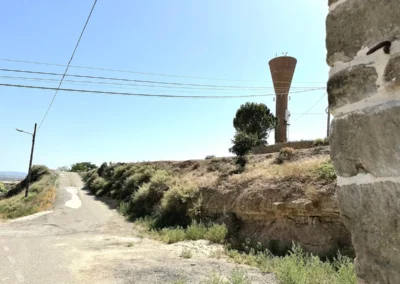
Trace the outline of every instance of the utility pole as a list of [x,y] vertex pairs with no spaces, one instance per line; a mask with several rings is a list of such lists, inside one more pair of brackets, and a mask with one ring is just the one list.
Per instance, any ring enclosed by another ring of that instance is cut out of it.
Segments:
[[330,131],[330,112],[329,107],[326,108],[327,116],[327,136],[329,139]]
[[31,135],[32,135],[32,144],[30,158],[29,167],[28,172],[26,189],[25,193],[25,197],[29,196],[28,195],[30,183],[31,171],[33,157],[35,141],[37,124],[35,122],[34,126],[34,130],[33,134],[19,129],[16,129],[17,131]]

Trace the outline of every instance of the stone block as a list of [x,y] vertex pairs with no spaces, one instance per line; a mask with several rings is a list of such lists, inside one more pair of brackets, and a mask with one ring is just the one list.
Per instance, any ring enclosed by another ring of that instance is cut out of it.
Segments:
[[351,231],[353,243],[355,247],[357,256],[356,261],[356,270],[358,278],[366,283],[387,283],[393,284],[400,283],[400,183],[387,181],[359,185],[353,184],[338,187],[337,192],[342,218],[347,228]]
[[353,113],[341,118],[335,118],[332,123],[332,133],[330,138],[331,152],[331,156],[335,169],[339,176],[346,177],[356,176],[359,172],[370,173],[375,177],[400,176],[400,101],[392,101],[384,105],[367,108],[362,111]]
[[[334,62],[338,60],[347,62],[352,60],[360,50],[367,46],[372,47],[378,43],[385,40],[393,40],[399,37],[400,33],[399,0],[348,0],[336,7],[328,16],[326,22],[327,38],[326,36],[327,58],[328,65],[333,66]],[[380,50],[376,52],[384,52]]]
[[376,81],[378,77],[375,67],[369,67],[363,64],[345,69],[331,76],[328,82],[327,87],[329,104],[332,109],[351,103],[357,102],[365,98],[377,93],[377,88]]

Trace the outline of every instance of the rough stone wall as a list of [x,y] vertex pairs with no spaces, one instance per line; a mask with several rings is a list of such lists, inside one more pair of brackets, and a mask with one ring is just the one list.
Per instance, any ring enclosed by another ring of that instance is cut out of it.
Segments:
[[[299,243],[305,251],[324,256],[336,252],[339,248],[342,253],[352,255],[353,251],[350,234],[341,220],[336,198],[333,193],[319,198],[317,205],[305,198],[289,197],[291,192],[296,192],[296,187],[290,183],[283,182],[267,184],[263,187],[257,184],[243,188],[237,187],[229,189],[211,188],[199,188],[203,198],[203,214],[214,220],[221,219],[234,233],[235,237],[243,240],[247,238],[252,239],[253,245],[258,242],[269,248],[270,243],[277,241],[281,248],[291,248],[292,242]],[[225,218],[234,216],[234,222]],[[334,189],[335,185],[326,191]]]
[[289,147],[296,149],[306,149],[315,147],[314,140],[304,140],[302,141],[295,141],[280,143],[275,144],[266,146],[260,146],[253,149],[253,153],[256,154],[265,154],[279,152],[282,148]]
[[[331,67],[328,88],[330,110],[334,115],[330,140],[332,160],[338,175],[338,183],[337,196],[342,219],[351,232],[356,254],[356,271],[359,283],[400,283],[400,39],[400,0],[329,0],[330,11],[326,21],[327,35],[326,41],[327,51],[327,62]],[[389,55],[380,49],[370,55],[366,54],[371,48],[382,41],[392,41]]]

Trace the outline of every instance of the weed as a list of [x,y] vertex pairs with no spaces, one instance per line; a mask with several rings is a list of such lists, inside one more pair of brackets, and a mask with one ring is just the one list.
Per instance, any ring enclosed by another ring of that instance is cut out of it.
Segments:
[[189,249],[184,248],[181,253],[181,257],[185,258],[187,259],[192,258],[192,251]]
[[205,239],[215,243],[222,243],[225,239],[227,235],[228,231],[228,230],[225,224],[220,225],[218,224],[214,224],[210,227],[209,227],[205,235]]
[[185,231],[186,235],[186,238],[190,240],[195,240],[204,239],[207,234],[208,229],[207,228],[203,223],[197,223],[195,220],[191,225],[187,227]]
[[163,243],[164,242],[169,244],[178,242],[183,241],[187,238],[186,237],[185,231],[182,227],[178,227],[173,229],[167,228],[162,229],[160,232]]
[[279,152],[274,162],[277,164],[281,164],[287,161],[290,161],[294,159],[295,155],[295,149],[290,147],[283,147]]
[[237,263],[241,263],[258,267],[262,272],[273,272],[281,283],[306,284],[318,284],[322,283],[337,284],[355,284],[356,280],[353,262],[349,258],[339,255],[332,263],[321,261],[319,257],[308,253],[304,253],[300,246],[293,244],[292,248],[288,255],[281,257],[273,256],[269,251],[246,254],[242,254],[237,251],[228,251],[228,255]]
[[335,180],[336,180],[337,176],[332,163],[330,160],[323,163],[323,164],[318,167],[317,171],[319,179],[323,180],[326,182],[331,182]]

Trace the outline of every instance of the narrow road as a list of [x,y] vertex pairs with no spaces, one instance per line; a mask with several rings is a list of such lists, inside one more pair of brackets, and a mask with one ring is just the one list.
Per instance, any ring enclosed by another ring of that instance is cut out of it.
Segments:
[[[181,279],[188,283],[197,283],[215,271],[228,275],[237,266],[222,259],[210,258],[208,254],[219,246],[209,245],[205,241],[191,242],[184,242],[172,245],[168,245],[142,237],[134,228],[132,223],[126,222],[116,211],[112,203],[97,199],[82,188],[83,184],[79,176],[74,173],[61,173],[58,182],[57,197],[53,210],[18,219],[0,224],[0,283],[56,284],[61,283],[158,283],[168,284]],[[251,268],[246,268],[254,283],[276,283],[272,274],[262,274]],[[193,250],[193,257],[189,259],[180,257],[183,247]]]

